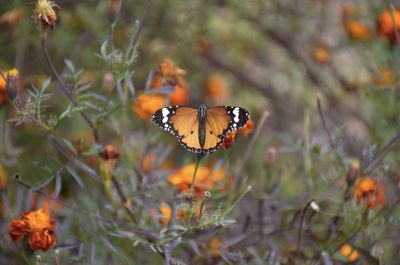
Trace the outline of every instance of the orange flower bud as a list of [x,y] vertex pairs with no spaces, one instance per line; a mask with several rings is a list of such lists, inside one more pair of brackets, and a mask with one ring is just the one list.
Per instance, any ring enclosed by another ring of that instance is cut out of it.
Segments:
[[312,57],[315,62],[320,64],[324,64],[328,63],[331,59],[331,53],[329,47],[325,44],[322,43],[317,45],[313,48],[312,55]]
[[357,260],[359,257],[358,251],[352,248],[352,246],[348,244],[346,244],[342,246],[340,250],[340,253],[348,259],[348,261],[352,262]]
[[350,38],[361,40],[366,40],[371,39],[372,35],[370,28],[364,23],[358,20],[352,19],[345,19],[343,22],[345,28]]

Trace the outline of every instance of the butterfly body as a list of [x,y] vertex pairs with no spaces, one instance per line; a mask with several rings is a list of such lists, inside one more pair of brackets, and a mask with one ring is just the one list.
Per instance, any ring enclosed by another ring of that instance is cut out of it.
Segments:
[[211,153],[217,150],[223,141],[224,137],[231,131],[239,129],[245,125],[249,118],[249,112],[243,108],[230,106],[224,106],[208,108],[202,104],[199,108],[195,108],[180,106],[173,106],[165,107],[155,112],[152,117],[153,122],[158,125],[161,129],[170,133],[177,137],[180,143],[189,151],[200,154],[204,154]]

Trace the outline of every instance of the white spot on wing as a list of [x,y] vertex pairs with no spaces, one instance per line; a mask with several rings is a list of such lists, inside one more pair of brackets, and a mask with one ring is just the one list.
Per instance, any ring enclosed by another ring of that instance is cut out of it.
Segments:
[[162,111],[163,118],[162,121],[163,123],[167,123],[168,119],[168,114],[171,112],[167,109],[169,108],[163,108]]
[[235,109],[234,107],[233,114],[235,115],[234,120],[235,123],[238,123],[239,121],[239,109],[237,106]]

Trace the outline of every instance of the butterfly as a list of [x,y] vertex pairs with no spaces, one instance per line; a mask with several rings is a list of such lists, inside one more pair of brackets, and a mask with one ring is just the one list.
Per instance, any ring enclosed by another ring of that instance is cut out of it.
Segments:
[[162,129],[176,136],[181,145],[188,151],[200,154],[208,154],[217,150],[223,141],[225,136],[232,131],[242,128],[247,122],[250,116],[249,112],[243,108],[234,106],[223,106],[207,108],[204,104],[197,108],[181,106],[170,106],[159,109],[152,116],[152,121]]

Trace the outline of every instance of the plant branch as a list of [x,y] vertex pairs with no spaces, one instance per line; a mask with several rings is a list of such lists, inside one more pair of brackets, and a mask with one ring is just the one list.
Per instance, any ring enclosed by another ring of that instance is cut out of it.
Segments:
[[[48,52],[46,39],[47,41],[47,34],[45,31],[41,36],[41,46],[45,56],[47,62],[50,67],[51,70],[55,76],[59,84],[61,89],[64,93],[76,107],[79,105],[69,89],[67,87],[61,77],[58,73],[54,65]],[[87,115],[82,111],[79,111],[80,114],[89,126],[91,128],[94,138],[95,142],[99,142],[99,137],[98,132],[94,125]]]
[[322,110],[321,102],[319,96],[317,99],[317,105],[319,114],[325,131],[328,137],[331,148],[334,152],[341,165],[343,170],[345,171],[346,169],[346,167],[341,156],[340,155],[337,150],[337,148],[332,136],[328,128],[325,117]]
[[133,56],[137,49],[139,38],[140,35],[144,25],[144,21],[150,9],[152,2],[152,0],[148,0],[142,15],[139,22],[138,29],[135,35],[133,35],[131,39],[128,47],[130,47],[130,50],[128,54],[128,60],[131,60]]

